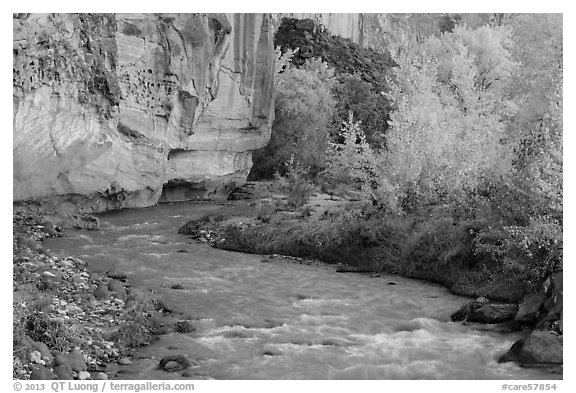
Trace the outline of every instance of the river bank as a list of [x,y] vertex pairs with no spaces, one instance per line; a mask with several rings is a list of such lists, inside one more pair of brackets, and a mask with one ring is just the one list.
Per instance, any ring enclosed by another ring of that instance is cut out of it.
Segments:
[[120,365],[130,364],[134,349],[152,342],[158,335],[185,328],[182,321],[179,326],[176,317],[170,315],[159,297],[147,289],[134,286],[120,270],[110,269],[105,272],[96,272],[83,260],[71,255],[56,254],[45,247],[44,240],[64,236],[67,229],[98,230],[98,219],[91,215],[64,214],[46,210],[33,203],[14,204],[13,211],[13,379],[57,379],[102,380],[116,377]]
[[[462,325],[450,321],[450,315],[465,303],[467,299],[449,294],[445,288],[385,273],[359,274],[340,274],[346,269],[304,259],[270,255],[266,257],[220,250],[209,246],[213,238],[208,225],[201,225],[197,239],[192,240],[175,232],[190,220],[203,221],[201,217],[215,217],[216,223],[243,226],[258,219],[259,205],[247,200],[241,202],[164,204],[153,208],[125,210],[98,215],[100,230],[92,231],[70,228],[60,237],[46,237],[42,247],[60,261],[69,256],[88,264],[90,290],[94,291],[103,283],[109,283],[108,271],[119,270],[127,275],[126,287],[149,288],[169,305],[172,312],[163,316],[172,320],[172,330],[143,347],[109,356],[94,367],[87,362],[92,350],[87,342],[93,329],[88,329],[87,341],[79,346],[83,353],[90,378],[101,377],[128,379],[273,379],[277,378],[316,379],[344,378],[349,379],[454,379],[557,379],[559,375],[549,373],[546,369],[523,369],[512,363],[498,364],[498,360],[516,340],[523,338],[527,332],[502,333],[485,324]],[[176,333],[177,320],[189,320],[190,332]],[[163,370],[160,366],[162,359],[175,359],[173,371]],[[28,222],[28,228],[45,231],[43,221]],[[89,326],[103,320],[99,317],[83,321]],[[87,303],[105,308],[106,300]],[[115,331],[118,324],[107,326],[105,332]],[[52,373],[54,365],[41,358]],[[132,364],[119,364],[124,355]],[[114,320],[120,323],[122,316],[120,311]],[[101,278],[91,282],[90,273]],[[78,378],[80,374],[73,371],[72,378]],[[187,368],[177,361],[189,362]],[[114,342],[104,334],[107,343]]]
[[[177,313],[189,314],[195,331],[188,333],[170,333],[135,351],[131,365],[120,366],[118,377],[125,379],[463,379],[560,379],[561,375],[548,373],[545,369],[522,368],[512,362],[499,364],[498,360],[525,332],[504,333],[487,330],[485,324],[465,325],[451,321],[450,316],[469,299],[451,294],[442,286],[389,274],[341,274],[333,266],[308,260],[225,251],[176,233],[187,221],[205,216],[219,216],[230,222],[248,222],[253,214],[252,201],[226,203],[198,202],[162,204],[152,208],[123,210],[99,215],[100,231],[69,230],[64,237],[46,239],[46,246],[58,254],[75,255],[88,263],[92,270],[104,272],[112,267],[124,271],[134,285],[152,289]],[[168,356],[183,356],[192,364],[185,370],[170,372],[159,369],[159,361]]]
[[[271,192],[275,185],[268,184],[264,187],[257,185],[260,201],[251,204],[254,211],[251,217],[233,221],[220,216],[207,216],[188,222],[179,232],[222,249],[268,255],[276,254],[308,259],[316,259],[336,266],[338,273],[390,273],[442,284],[453,293],[475,298],[452,315],[452,320],[467,323],[488,323],[493,330],[531,332],[513,346],[508,354],[501,357],[501,362],[514,361],[525,366],[552,366],[553,372],[562,372],[563,312],[563,275],[561,270],[552,272],[545,279],[535,280],[527,279],[527,273],[506,267],[503,263],[473,252],[474,235],[480,229],[477,223],[471,222],[457,225],[442,208],[431,208],[423,215],[403,217],[383,217],[391,221],[382,225],[382,218],[357,211],[353,203],[325,194],[313,194],[307,202],[298,207],[291,205],[289,196]],[[240,196],[250,199],[250,191]]]

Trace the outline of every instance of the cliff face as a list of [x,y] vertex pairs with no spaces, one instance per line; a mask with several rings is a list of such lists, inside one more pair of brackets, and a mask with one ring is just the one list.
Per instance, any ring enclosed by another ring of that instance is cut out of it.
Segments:
[[353,42],[362,46],[366,46],[369,44],[364,40],[365,33],[364,20],[367,14],[351,13],[290,13],[281,15],[297,19],[313,19],[320,23],[331,33],[338,36],[352,40]]
[[406,48],[414,45],[426,37],[433,35],[437,36],[447,29],[453,28],[456,21],[463,23],[472,28],[485,24],[491,20],[496,21],[502,18],[504,14],[447,14],[387,13],[288,13],[280,15],[298,19],[312,19],[321,23],[331,33],[350,40],[363,47],[398,54]]
[[244,182],[251,166],[251,151],[268,143],[273,115],[273,82],[274,58],[272,18],[268,15],[252,14],[111,14],[19,14],[14,16],[14,41],[13,82],[14,86],[13,183],[13,200],[37,199],[59,204],[71,204],[82,211],[102,211],[115,208],[149,206],[157,202],[226,196],[231,188]]

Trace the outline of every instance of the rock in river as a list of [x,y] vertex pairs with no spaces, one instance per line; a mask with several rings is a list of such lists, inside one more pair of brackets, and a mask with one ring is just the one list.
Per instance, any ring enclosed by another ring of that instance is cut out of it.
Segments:
[[490,303],[484,305],[471,313],[467,320],[472,322],[491,323],[499,323],[507,321],[513,318],[516,314],[518,310],[518,306],[513,304],[498,304]]
[[196,329],[193,324],[190,321],[184,320],[180,321],[178,321],[175,326],[178,333],[187,333],[194,332]]
[[522,365],[558,364],[563,364],[563,342],[562,337],[548,331],[543,331],[535,330],[530,335],[515,342],[507,353],[500,357],[499,362],[503,362],[514,361]]
[[181,355],[173,355],[162,358],[159,364],[159,368],[165,371],[170,372],[175,372],[183,370],[191,366],[190,362],[185,356]]
[[110,281],[107,286],[107,289],[112,292],[117,292],[119,293],[124,292],[124,287],[123,283],[120,280],[114,279]]
[[540,315],[542,311],[545,302],[547,298],[545,294],[541,293],[532,293],[527,295],[519,306],[519,310],[514,319],[519,322],[526,323],[535,323]]
[[485,323],[493,324],[507,321],[513,319],[518,311],[518,306],[514,304],[487,303],[483,301],[475,300],[465,304],[456,312],[450,317],[454,321],[465,321]]

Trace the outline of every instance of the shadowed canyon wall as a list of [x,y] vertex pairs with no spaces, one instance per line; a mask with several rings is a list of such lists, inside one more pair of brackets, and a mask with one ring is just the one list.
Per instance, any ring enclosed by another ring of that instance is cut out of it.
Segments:
[[15,14],[13,18],[13,127],[13,197],[14,201],[35,199],[90,212],[121,208],[150,206],[158,202],[225,197],[230,190],[244,182],[252,164],[250,152],[268,143],[273,116],[274,34],[272,16],[262,14]]

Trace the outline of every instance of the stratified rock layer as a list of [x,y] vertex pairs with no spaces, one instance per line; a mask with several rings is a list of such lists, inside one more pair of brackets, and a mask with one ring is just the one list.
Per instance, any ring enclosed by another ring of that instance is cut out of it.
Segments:
[[161,200],[167,201],[223,197],[232,189],[244,182],[252,164],[250,152],[268,143],[273,115],[273,79],[274,61],[272,16],[257,14],[16,14],[13,19],[14,45],[13,80],[14,87],[13,182],[14,201],[35,199],[86,211],[101,211],[118,208],[150,206]]

